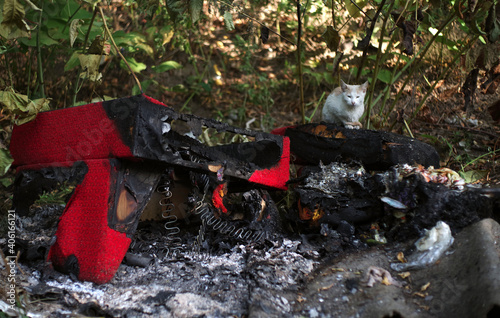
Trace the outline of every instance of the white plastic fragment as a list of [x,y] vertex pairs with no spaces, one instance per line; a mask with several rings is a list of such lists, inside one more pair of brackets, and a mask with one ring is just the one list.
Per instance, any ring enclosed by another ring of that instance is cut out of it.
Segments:
[[380,198],[382,202],[383,202],[394,208],[404,210],[409,208],[404,204],[397,200],[393,199],[389,197],[384,196]]
[[398,271],[403,271],[423,268],[428,265],[434,264],[445,252],[453,243],[454,239],[451,233],[450,227],[444,221],[438,221],[435,227],[430,230],[426,230],[425,235],[418,240],[415,244],[417,251],[408,258],[408,263],[395,263],[391,264],[391,269]]

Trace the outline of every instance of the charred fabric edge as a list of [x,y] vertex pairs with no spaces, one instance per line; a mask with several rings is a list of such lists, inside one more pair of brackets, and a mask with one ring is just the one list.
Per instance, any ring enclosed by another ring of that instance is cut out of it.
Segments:
[[[88,171],[88,166],[84,161],[79,161],[70,166],[54,166],[42,167],[38,165],[19,167],[14,184],[13,197],[13,204],[16,208],[16,212],[21,216],[28,215],[30,206],[37,200],[42,193],[55,190],[62,185],[65,181],[75,186],[81,183]],[[72,193],[65,198],[67,199],[71,198]]]
[[385,170],[390,167],[399,164],[421,164],[427,167],[430,166],[439,167],[439,155],[433,147],[425,143],[408,137],[387,132],[380,131],[347,129],[328,124],[307,124],[286,129],[285,136],[289,136],[291,143],[291,151],[302,160],[312,164],[317,164],[321,161],[325,164],[337,161],[360,160],[367,169],[374,170]]
[[130,162],[121,160],[116,162],[117,175],[111,175],[110,185],[110,189],[108,219],[108,226],[112,229],[127,234],[127,237],[132,238],[136,230],[141,215],[145,207],[149,201],[156,187],[161,176],[159,172],[163,170],[157,163],[151,162]]
[[[154,102],[143,95],[128,97],[104,102],[103,107],[109,118],[113,120],[124,142],[131,150],[134,156],[161,161],[194,169],[209,170],[207,165],[225,164],[225,174],[239,178],[248,179],[257,170],[273,167],[279,162],[283,147],[283,137],[265,133],[242,129],[211,119],[201,118],[193,115],[178,113],[173,109],[162,104]],[[255,142],[232,145],[209,147],[192,138],[181,135],[170,128],[173,120],[185,121],[195,134],[201,133],[203,126],[214,129],[249,136],[255,138]],[[188,158],[191,153],[207,160],[206,162],[193,162]],[[264,149],[266,153],[259,153]]]

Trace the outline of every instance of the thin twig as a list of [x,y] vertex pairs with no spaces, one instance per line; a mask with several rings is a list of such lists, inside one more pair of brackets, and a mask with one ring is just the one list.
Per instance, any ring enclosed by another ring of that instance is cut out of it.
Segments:
[[90,32],[91,32],[92,27],[95,20],[95,18],[97,14],[97,9],[94,9],[93,15],[91,20],[89,26],[88,30],[85,36],[83,47],[84,51],[86,49]]
[[298,24],[297,47],[297,63],[299,80],[299,84],[300,108],[302,120],[302,124],[305,124],[305,114],[304,103],[303,80],[302,68],[301,51],[301,37],[302,29],[300,9],[301,8],[300,1],[301,0],[297,0],[296,2],[297,10]]
[[[271,29],[256,19],[252,17],[241,11],[238,11],[238,13],[242,15],[256,23],[262,26],[267,28],[270,32],[276,35],[293,45],[297,45],[293,41],[283,36],[272,29]],[[231,4],[220,0],[215,0],[234,9],[240,9],[235,6]]]
[[[77,76],[77,78],[74,84],[73,89],[73,96],[72,105],[76,104],[77,95],[83,85],[81,76]],[[88,40],[89,36],[90,33],[97,14],[97,9],[95,8],[86,34],[85,37],[83,45],[83,49],[84,51],[87,47]],[[79,70],[81,70],[81,66],[80,65]]]
[[377,18],[377,13],[373,19],[366,14],[362,9],[363,8],[360,8],[356,2],[352,0],[349,1],[361,12],[371,21],[372,20],[376,20]]
[[143,90],[140,82],[133,71],[131,67],[127,61],[121,53],[116,44],[108,27],[106,21],[102,8],[102,7],[99,6],[100,13],[103,21],[103,24],[108,35],[115,49],[120,57],[124,62],[127,66],[138,86],[142,95],[143,91]]
[[[361,77],[362,70],[366,61],[367,55],[368,50],[370,46],[371,38],[373,34],[376,22],[385,4],[386,0],[382,0],[377,11],[372,20],[371,18],[367,16],[370,21],[371,22],[370,27],[365,38],[368,38],[368,43],[366,43],[366,45],[363,49],[363,53],[362,57],[356,76],[356,81],[359,81],[360,75]],[[362,11],[359,7],[357,8],[361,11]],[[350,1],[354,3],[352,0]],[[358,43],[358,47],[360,46]]]
[[82,7],[81,4],[75,11],[68,19],[68,20],[65,25],[62,31],[63,34],[64,32],[65,31],[67,27],[70,23],[73,18],[78,12]]
[[26,276],[26,274],[22,269],[19,264],[18,259],[19,261],[21,251],[19,250],[18,250],[15,261],[17,267],[23,276]]
[[[433,36],[426,44],[412,59],[420,58],[420,62],[430,48],[432,43],[436,40],[440,33],[452,22],[457,18],[457,12],[455,11],[450,14],[450,15],[440,26],[437,31]],[[419,64],[415,59],[415,63],[412,63],[411,67],[408,73],[408,75],[395,97],[391,105],[390,109],[393,109],[396,103],[403,92],[410,79],[416,70]]]
[[40,15],[38,23],[37,36],[36,40],[37,50],[37,54],[38,76],[39,80],[41,97],[45,99],[45,91],[44,86],[43,71],[42,58],[40,42],[40,34],[42,21],[43,13],[43,6],[44,2],[42,2],[41,7]]
[[332,1],[331,9],[332,13],[332,25],[335,30],[336,28],[335,13],[335,8],[333,0]]
[[302,18],[300,19],[304,20],[305,13],[306,13],[309,2],[309,0],[307,0],[306,5],[305,3],[304,9],[302,14]]
[[[370,128],[371,120],[370,118],[373,106],[372,102],[373,98],[374,91],[382,61],[382,47],[386,29],[387,23],[389,19],[389,15],[386,15],[383,20],[383,23],[381,28],[379,41],[379,45],[376,57],[375,68],[373,74],[372,81],[369,88],[368,95],[368,99],[367,103],[368,107],[366,114],[366,128],[368,129]],[[391,12],[395,2],[393,1],[389,7],[388,12]]]

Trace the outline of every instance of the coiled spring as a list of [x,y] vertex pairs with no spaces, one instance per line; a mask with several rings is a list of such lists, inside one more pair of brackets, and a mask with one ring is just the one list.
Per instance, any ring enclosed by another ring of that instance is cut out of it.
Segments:
[[230,236],[237,239],[247,240],[248,241],[253,242],[261,240],[265,236],[265,232],[261,231],[243,228],[241,227],[237,229],[235,225],[216,217],[213,212],[209,204],[200,201],[195,209],[195,214],[200,216],[200,219],[208,226],[222,234]]
[[157,188],[157,192],[164,196],[159,200],[159,204],[162,210],[162,216],[166,221],[164,227],[167,233],[166,236],[169,246],[164,248],[164,252],[166,253],[166,257],[175,256],[180,252],[182,239],[179,237],[180,229],[176,224],[178,219],[176,215],[172,214],[175,208],[174,204],[173,204],[171,199],[172,195],[170,188],[171,182],[168,178],[164,178],[162,182]]

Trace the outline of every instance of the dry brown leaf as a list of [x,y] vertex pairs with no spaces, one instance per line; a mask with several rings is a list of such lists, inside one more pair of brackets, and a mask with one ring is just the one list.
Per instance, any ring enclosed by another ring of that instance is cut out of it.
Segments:
[[399,252],[397,255],[397,259],[402,263],[406,263],[407,261],[404,256],[404,253],[403,252]]

